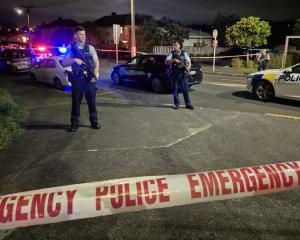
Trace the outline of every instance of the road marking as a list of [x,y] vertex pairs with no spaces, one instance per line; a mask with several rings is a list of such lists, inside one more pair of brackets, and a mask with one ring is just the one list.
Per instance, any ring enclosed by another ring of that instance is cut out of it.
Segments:
[[209,82],[203,82],[203,84],[214,85],[220,86],[231,87],[242,88],[246,88],[246,84],[235,84],[225,83]]
[[300,117],[295,116],[281,115],[275,114],[267,113],[264,115],[268,116],[280,118],[284,118],[296,120],[300,120]]
[[57,154],[72,154],[76,153],[93,152],[101,152],[120,151],[140,150],[163,149],[168,148],[169,148],[182,142],[200,133],[201,132],[208,130],[213,125],[209,124],[206,124],[206,125],[200,128],[192,128],[188,129],[189,134],[186,137],[180,138],[166,145],[155,146],[135,147],[127,147],[113,148],[99,149],[76,151],[72,151],[60,152]]
[[246,79],[239,79],[241,80],[235,79],[227,79],[223,78],[225,79],[219,79],[222,81],[226,81],[239,82],[246,82]]

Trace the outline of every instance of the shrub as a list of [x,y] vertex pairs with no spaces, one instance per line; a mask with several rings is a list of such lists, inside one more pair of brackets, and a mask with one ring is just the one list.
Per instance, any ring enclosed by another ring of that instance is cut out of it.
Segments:
[[232,67],[240,69],[245,67],[245,61],[239,58],[233,58],[231,61],[231,63]]
[[15,104],[10,95],[5,91],[1,89],[0,90],[0,149],[4,147],[12,138],[21,133],[21,126],[23,122],[25,117],[25,113],[22,109],[22,108]]

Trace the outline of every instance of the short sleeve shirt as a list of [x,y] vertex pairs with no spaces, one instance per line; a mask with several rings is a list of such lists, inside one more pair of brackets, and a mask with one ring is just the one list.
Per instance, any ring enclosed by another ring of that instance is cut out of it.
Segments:
[[[89,46],[89,50],[91,54],[92,58],[94,62],[98,61],[98,56],[96,50],[93,46],[89,45],[87,46]],[[73,58],[73,55],[71,50],[71,46],[70,45],[67,47],[67,51],[65,55],[65,58]],[[76,43],[76,47],[77,45],[78,49],[82,49],[84,48],[84,44],[80,44]]]
[[[189,62],[191,62],[191,59],[185,51],[184,53],[184,61]],[[167,61],[172,60],[173,56],[172,51],[167,57],[166,59]],[[178,53],[180,56],[181,52],[181,51],[179,51]]]

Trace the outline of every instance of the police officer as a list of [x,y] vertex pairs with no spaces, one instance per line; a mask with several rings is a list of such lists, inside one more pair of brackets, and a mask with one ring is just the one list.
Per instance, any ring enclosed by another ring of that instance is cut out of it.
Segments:
[[257,59],[257,60],[259,64],[258,71],[266,70],[267,65],[270,60],[270,58],[269,54],[268,54],[266,49],[262,49],[260,54]]
[[170,76],[172,81],[172,86],[174,101],[174,108],[177,109],[179,108],[179,98],[178,93],[179,87],[181,88],[184,98],[185,104],[187,109],[191,109],[192,110],[194,109],[189,96],[188,84],[187,75],[187,71],[189,71],[191,67],[191,60],[187,53],[186,52],[182,50],[182,42],[176,40],[173,45],[174,49],[167,57],[166,60],[166,64],[170,65],[171,67],[171,72]]
[[71,81],[72,85],[72,100],[71,123],[70,132],[75,132],[79,126],[80,106],[84,94],[86,99],[88,106],[90,117],[91,128],[96,129],[102,128],[98,121],[96,106],[96,81],[99,76],[99,60],[96,51],[94,47],[86,43],[86,36],[84,27],[79,26],[75,28],[74,34],[76,41],[75,43],[69,46],[66,54],[63,60],[63,65],[72,67]]

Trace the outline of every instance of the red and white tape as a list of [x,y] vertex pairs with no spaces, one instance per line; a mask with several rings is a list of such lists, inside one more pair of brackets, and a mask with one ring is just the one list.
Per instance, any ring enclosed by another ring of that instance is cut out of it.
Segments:
[[300,162],[294,162],[282,163],[251,167],[195,173],[176,175],[148,177],[141,177],[97,182],[66,186],[13,194],[0,197],[0,229],[6,229],[52,223],[103,216],[121,213],[169,207],[212,201],[246,197],[296,189],[300,187]]

